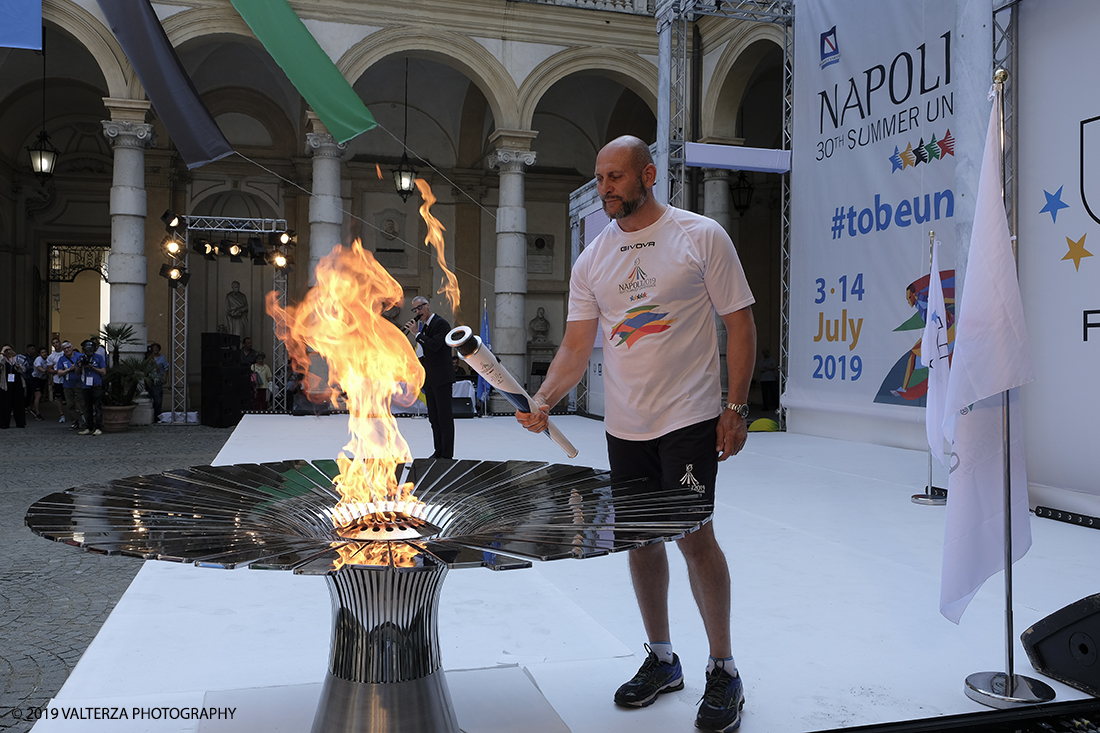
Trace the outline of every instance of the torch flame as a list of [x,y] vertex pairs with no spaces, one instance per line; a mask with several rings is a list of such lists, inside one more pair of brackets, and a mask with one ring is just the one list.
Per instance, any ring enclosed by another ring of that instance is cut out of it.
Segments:
[[414,182],[424,200],[419,210],[420,214],[427,226],[428,232],[425,238],[425,243],[432,247],[437,263],[443,274],[442,282],[437,293],[444,294],[450,305],[457,319],[460,303],[460,293],[457,279],[453,272],[447,267],[444,254],[444,240],[442,234],[445,229],[439,220],[430,213],[430,208],[436,201],[429,184],[422,179],[417,178]]
[[321,377],[310,373],[310,350],[324,358],[328,368],[328,394],[343,394],[348,403],[350,440],[337,460],[341,472],[334,484],[343,498],[331,514],[335,526],[362,514],[364,507],[411,500],[412,483],[397,484],[397,466],[412,460],[408,445],[400,434],[390,408],[391,400],[411,406],[424,382],[424,371],[406,338],[396,326],[381,316],[381,312],[403,301],[403,289],[357,240],[349,247],[338,246],[319,262],[316,271],[317,284],[297,306],[280,307],[273,292],[267,295],[267,309],[276,322],[278,336],[286,342],[288,352],[296,368],[305,373],[313,390],[320,386]]

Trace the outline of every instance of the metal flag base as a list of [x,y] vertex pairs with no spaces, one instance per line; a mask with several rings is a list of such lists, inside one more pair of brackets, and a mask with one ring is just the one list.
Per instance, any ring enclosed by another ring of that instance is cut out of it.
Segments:
[[979,703],[993,708],[1004,709],[1050,702],[1055,699],[1056,693],[1050,686],[1041,681],[1021,675],[1011,675],[1012,687],[1007,686],[1009,678],[1004,672],[982,672],[969,675],[965,682],[964,692],[971,699]]
[[939,506],[944,506],[947,502],[946,496],[929,492],[911,495],[911,501],[917,504]]

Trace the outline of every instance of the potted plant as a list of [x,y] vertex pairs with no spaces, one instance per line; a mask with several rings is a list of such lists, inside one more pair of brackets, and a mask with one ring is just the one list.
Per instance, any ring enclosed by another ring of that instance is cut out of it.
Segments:
[[133,325],[123,323],[121,324],[105,324],[97,335],[92,338],[97,339],[103,343],[110,356],[109,366],[119,364],[119,353],[122,346],[127,345],[141,345],[141,341],[135,337]]
[[103,419],[105,432],[121,432],[127,430],[136,405],[135,399],[156,377],[155,363],[138,357],[124,357],[108,369],[103,380]]

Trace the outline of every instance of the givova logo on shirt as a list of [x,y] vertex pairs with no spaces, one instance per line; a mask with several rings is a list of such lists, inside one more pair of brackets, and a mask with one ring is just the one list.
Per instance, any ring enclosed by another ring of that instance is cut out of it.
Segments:
[[617,338],[619,342],[612,344],[617,347],[626,344],[628,349],[641,338],[648,335],[661,332],[669,329],[675,318],[668,318],[669,313],[656,311],[662,306],[652,304],[640,306],[626,311],[626,317],[620,321],[613,327],[610,335],[612,339]]

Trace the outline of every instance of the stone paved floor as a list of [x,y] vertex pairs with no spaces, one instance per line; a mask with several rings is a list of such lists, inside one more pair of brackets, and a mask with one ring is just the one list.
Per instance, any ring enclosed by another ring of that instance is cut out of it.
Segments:
[[44,422],[29,417],[27,429],[0,430],[0,732],[21,733],[30,729],[26,711],[44,705],[56,694],[141,566],[140,559],[96,556],[34,536],[22,523],[26,510],[37,498],[81,484],[210,463],[233,431],[202,426],[150,426],[102,436],[79,436],[59,422],[55,406],[43,408]]

